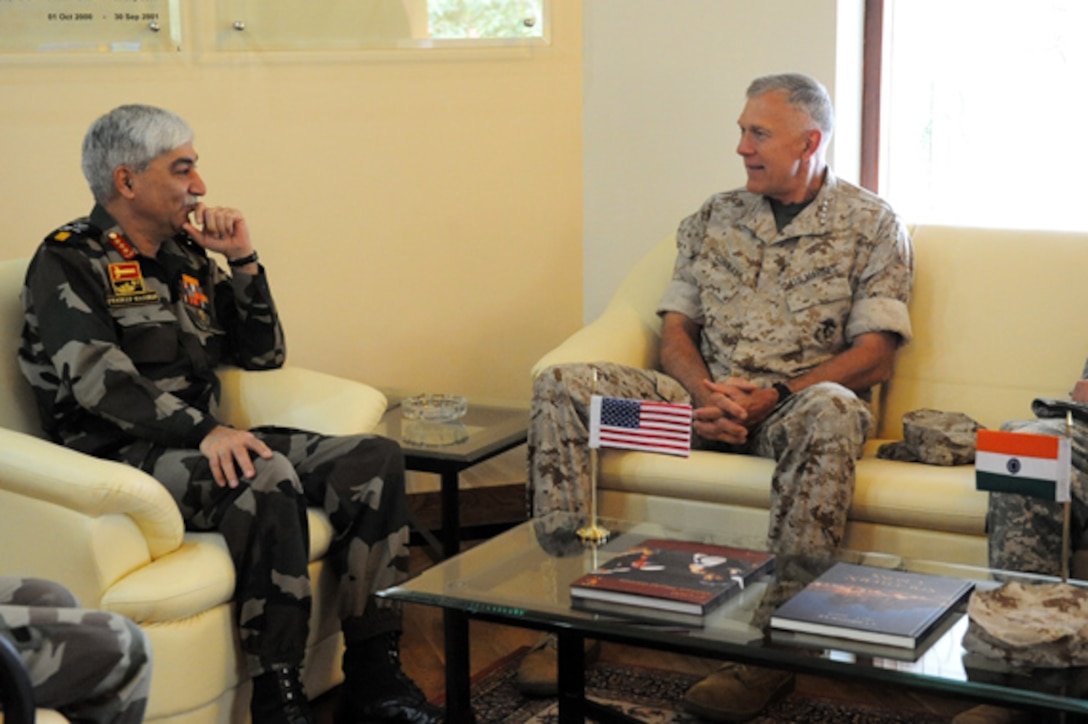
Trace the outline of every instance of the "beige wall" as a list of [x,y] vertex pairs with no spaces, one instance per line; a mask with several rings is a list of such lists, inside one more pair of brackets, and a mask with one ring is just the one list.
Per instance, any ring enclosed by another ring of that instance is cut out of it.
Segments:
[[[290,362],[390,387],[464,393],[472,398],[529,399],[529,365],[581,323],[581,4],[562,0],[553,3],[551,46],[522,51],[397,51],[321,57],[210,56],[189,45],[180,53],[161,58],[0,59],[0,214],[4,220],[0,258],[27,256],[48,230],[89,210],[91,201],[78,167],[82,134],[95,116],[122,102],[146,102],[174,109],[194,125],[201,171],[209,187],[208,203],[238,206],[248,215],[287,327]],[[190,23],[212,17],[213,0],[182,3]]]
[[[90,208],[78,164],[78,146],[88,122],[115,104],[136,100],[169,106],[193,122],[211,201],[245,209],[258,235],[288,328],[291,362],[391,387],[462,392],[475,398],[528,399],[528,368],[542,354],[600,310],[631,264],[710,194],[743,182],[733,144],[746,82],[761,73],[800,68],[828,84],[840,114],[834,157],[839,174],[855,177],[856,149],[857,67],[860,60],[859,0],[553,0],[552,45],[523,52],[379,52],[320,59],[312,56],[215,58],[194,50],[149,62],[139,59],[13,63],[0,60],[0,151],[5,162],[0,178],[1,258],[27,255],[46,230]],[[184,3],[190,21],[212,17],[213,0]]]
[[832,159],[838,173],[849,180],[857,176],[857,153],[838,153],[858,149],[862,0],[587,0],[583,5],[584,65],[584,156],[585,318],[595,318],[632,265],[713,193],[744,184],[742,165],[734,150],[737,141],[736,120],[743,106],[745,88],[754,77],[773,72],[802,71],[821,79],[833,96],[839,117]]

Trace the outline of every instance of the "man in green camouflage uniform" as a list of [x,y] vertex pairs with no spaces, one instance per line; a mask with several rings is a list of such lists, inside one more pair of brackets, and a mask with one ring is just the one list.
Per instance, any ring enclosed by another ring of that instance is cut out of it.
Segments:
[[[197,170],[191,130],[179,116],[157,108],[132,105],[117,108],[93,123],[84,140],[83,167],[96,202],[90,216],[60,227],[46,238],[31,261],[24,291],[26,318],[20,355],[21,368],[34,389],[46,433],[71,448],[141,468],[161,482],[173,495],[190,530],[222,532],[235,565],[238,626],[254,682],[251,709],[254,722],[310,722],[310,716],[299,679],[311,603],[306,506],[322,506],[337,531],[328,556],[340,579],[340,611],[345,641],[344,721],[433,722],[440,714],[401,669],[398,656],[399,608],[371,594],[403,579],[406,573],[408,528],[402,452],[394,442],[372,435],[330,437],[298,430],[264,428],[238,431],[216,418],[220,387],[214,370],[223,363],[258,370],[282,366],[285,356],[283,335],[264,268],[257,261],[245,217],[236,209],[206,207],[200,200],[207,189]],[[206,253],[223,253],[232,272],[228,275]]]
[[80,608],[76,599],[65,587],[53,582],[40,579],[3,576],[0,580],[0,636],[12,643],[22,659],[31,682],[36,706],[58,710],[71,721],[98,724],[138,724],[143,721],[151,675],[151,651],[145,634],[136,624],[121,615]]
[[[989,564],[993,568],[1061,576],[1064,504],[1024,495],[990,492],[988,507]],[[1081,560],[1088,545],[1088,429],[1085,419],[1075,419],[1071,439],[1072,456],[1070,534],[1074,575],[1083,578],[1088,572]],[[1003,430],[1065,437],[1067,424],[1063,414],[1056,417],[1041,417],[1034,420],[1010,421],[1001,426]],[[1088,406],[1088,363],[1086,363],[1080,380],[1075,383],[1070,393],[1070,400]],[[1036,400],[1035,409],[1037,414],[1042,411]]]
[[[535,381],[530,432],[530,495],[534,516],[561,509],[586,516],[590,498],[587,439],[588,397],[594,389],[603,396],[693,403],[696,447],[757,455],[777,460],[772,482],[768,546],[780,554],[827,552],[841,544],[853,491],[855,461],[870,430],[869,388],[889,378],[896,349],[912,337],[907,307],[912,285],[913,263],[908,232],[886,202],[833,176],[824,158],[833,125],[830,99],[820,83],[797,73],[758,78],[748,89],[738,148],[748,176],[747,188],[715,195],[679,225],[674,275],[657,309],[662,318],[659,370],[636,370],[612,364],[562,365],[544,370]],[[733,721],[756,715],[774,692],[783,691],[792,679],[778,672],[731,666],[692,688],[684,701],[693,712],[708,718]]]

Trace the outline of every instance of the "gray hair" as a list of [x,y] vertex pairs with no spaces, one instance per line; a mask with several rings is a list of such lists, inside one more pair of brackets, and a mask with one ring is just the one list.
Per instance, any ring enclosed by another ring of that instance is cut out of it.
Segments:
[[100,205],[112,200],[116,192],[113,175],[118,166],[127,166],[137,173],[145,170],[152,160],[162,154],[191,142],[194,135],[188,124],[173,112],[147,105],[130,104],[118,107],[96,120],[87,131],[82,148],[82,169],[95,199]]
[[807,75],[799,73],[785,73],[763,76],[752,81],[745,96],[750,99],[775,91],[785,91],[788,95],[788,102],[808,114],[825,136],[825,140],[832,134],[834,126],[834,112],[832,103],[826,88],[817,80]]

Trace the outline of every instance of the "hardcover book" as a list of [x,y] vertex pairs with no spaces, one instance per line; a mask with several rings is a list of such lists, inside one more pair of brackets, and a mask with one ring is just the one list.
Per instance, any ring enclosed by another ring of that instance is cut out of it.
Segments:
[[918,647],[920,641],[969,596],[975,584],[967,580],[839,562],[774,611],[770,622],[772,628],[910,649]]
[[571,583],[570,592],[574,607],[616,615],[639,616],[682,623],[700,624],[705,614],[731,598],[757,577],[774,569],[774,555],[766,552],[703,543],[658,538],[646,539]]

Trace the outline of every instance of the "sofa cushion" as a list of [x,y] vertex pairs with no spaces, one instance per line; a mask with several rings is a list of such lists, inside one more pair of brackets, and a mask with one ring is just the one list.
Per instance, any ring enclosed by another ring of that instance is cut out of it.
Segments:
[[[914,527],[961,534],[983,535],[987,496],[975,490],[973,465],[944,467],[877,459],[869,454],[858,462],[854,499],[849,516],[850,521]],[[607,450],[600,453],[599,485],[602,489],[720,504],[767,509],[770,501],[769,481],[774,469],[774,461],[752,456],[694,450],[688,458],[629,451]]]

